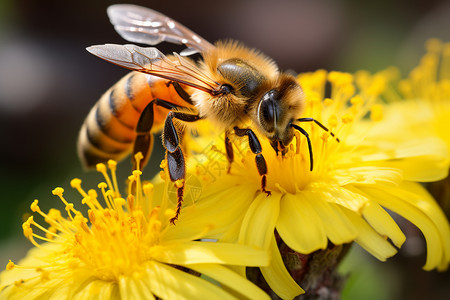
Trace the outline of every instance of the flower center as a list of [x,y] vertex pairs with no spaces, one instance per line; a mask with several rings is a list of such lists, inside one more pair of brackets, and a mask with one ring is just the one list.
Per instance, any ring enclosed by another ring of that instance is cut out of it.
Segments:
[[104,280],[112,280],[131,273],[138,271],[142,263],[151,259],[152,248],[158,245],[160,233],[161,224],[158,218],[158,209],[155,208],[147,219],[141,209],[135,209],[131,213],[127,212],[108,209],[93,211],[89,211],[89,219],[92,224],[90,230],[84,230],[80,231],[75,235],[76,241],[71,250],[74,256],[78,258],[87,265],[86,267],[97,272],[97,276]]
[[[65,266],[74,267],[78,270],[85,269],[104,281],[115,281],[125,275],[134,275],[139,273],[144,262],[151,260],[157,252],[161,234],[164,230],[161,219],[168,216],[161,216],[161,209],[158,205],[149,211],[148,207],[152,207],[153,184],[149,183],[142,185],[140,178],[141,171],[136,170],[129,178],[129,191],[127,199],[122,198],[118,189],[115,174],[115,162],[110,161],[109,165],[112,175],[112,179],[108,176],[105,165],[99,164],[96,169],[103,174],[106,180],[98,185],[104,201],[99,201],[97,192],[91,189],[86,193],[81,186],[81,179],[72,179],[71,184],[83,197],[82,203],[88,206],[88,214],[87,218],[63,197],[63,188],[57,188],[53,190],[53,194],[57,195],[66,206],[67,218],[62,217],[60,211],[52,208],[48,214],[41,212],[36,199],[31,206],[32,211],[37,212],[44,217],[50,228],[46,229],[37,223],[30,217],[23,226],[25,236],[37,247],[42,247],[34,240],[36,238],[64,246],[59,261],[65,261]],[[46,232],[46,237],[39,236],[33,232],[32,225]]]

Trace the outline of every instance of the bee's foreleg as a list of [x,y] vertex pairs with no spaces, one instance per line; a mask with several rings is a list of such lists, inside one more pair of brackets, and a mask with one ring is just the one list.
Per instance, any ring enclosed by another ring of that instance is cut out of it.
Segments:
[[260,143],[257,137],[254,132],[250,129],[241,129],[237,127],[234,127],[234,132],[235,130],[236,135],[242,137],[246,135],[248,136],[249,146],[252,152],[256,154],[255,159],[257,169],[261,177],[261,191],[266,192],[267,196],[272,195],[270,191],[266,190],[267,180],[266,176],[267,174],[267,165],[265,159],[262,154],[262,148]]
[[177,128],[176,123],[174,123],[174,119],[176,119],[185,122],[194,122],[200,119],[199,114],[192,114],[181,112],[174,112],[172,111],[168,113],[165,121],[163,133],[163,145],[166,150],[166,157],[170,179],[175,185],[177,189],[177,204],[175,216],[169,220],[173,225],[177,219],[180,213],[183,200],[186,170],[185,159],[180,143],[180,135],[182,132],[182,128]]
[[234,160],[234,154],[231,141],[230,142],[229,136],[229,132],[227,129],[225,132],[225,146],[228,163],[227,173],[230,173],[231,167],[231,165]]

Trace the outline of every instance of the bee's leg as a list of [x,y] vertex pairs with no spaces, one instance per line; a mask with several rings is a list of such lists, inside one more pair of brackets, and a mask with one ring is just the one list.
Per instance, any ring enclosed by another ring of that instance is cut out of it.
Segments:
[[261,191],[266,192],[267,196],[271,195],[271,192],[266,190],[267,178],[266,179],[267,171],[267,165],[265,160],[262,154],[262,148],[260,143],[254,132],[250,129],[241,129],[237,127],[234,127],[234,132],[235,130],[236,135],[242,137],[246,135],[248,136],[249,145],[252,152],[256,154],[255,159],[257,169],[261,177]]
[[156,98],[148,103],[142,112],[137,123],[136,130],[137,135],[134,143],[133,156],[133,169],[137,169],[136,162],[134,158],[134,155],[141,151],[143,158],[140,162],[139,169],[141,170],[147,163],[152,151],[153,145],[153,136],[151,132],[154,120],[154,106],[157,105],[169,109],[180,108],[181,106]]
[[176,126],[177,122],[174,123],[174,119],[184,122],[194,122],[200,119],[199,114],[192,114],[181,112],[176,112],[172,111],[168,113],[165,122],[163,132],[163,145],[166,150],[166,157],[170,179],[171,181],[175,183],[177,190],[177,204],[175,216],[169,220],[173,225],[180,214],[183,199],[186,170],[184,154],[181,148],[180,141],[181,141],[180,136],[182,129]]
[[192,105],[194,105],[190,95],[184,90],[178,82],[174,81],[170,81],[167,83],[167,87],[168,86],[172,85],[174,88],[176,92],[183,100]]
[[[138,166],[140,171],[146,164],[151,154],[153,146],[153,136],[151,130],[153,124],[154,118],[154,114],[153,109],[154,101],[151,101],[145,108],[142,112],[138,121],[136,129],[136,138],[134,142],[133,157],[132,156],[133,166],[134,171]],[[135,154],[139,153],[137,152],[141,152],[143,156],[139,166],[136,165]]]
[[229,136],[229,132],[227,129],[225,132],[225,146],[228,163],[227,173],[230,173],[231,167],[231,165],[234,160],[234,154],[231,141],[230,142]]

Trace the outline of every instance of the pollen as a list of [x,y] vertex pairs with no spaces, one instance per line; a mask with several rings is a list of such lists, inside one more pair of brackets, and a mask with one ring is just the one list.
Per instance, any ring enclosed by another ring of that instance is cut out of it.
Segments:
[[101,163],[98,163],[96,166],[96,170],[101,173],[106,173],[106,168],[105,164]]
[[108,168],[112,171],[116,171],[117,163],[116,161],[112,160],[108,160]]
[[142,173],[142,172],[138,170],[134,170],[132,173],[135,178],[137,179]]
[[71,180],[70,183],[70,184],[72,188],[76,188],[76,189],[81,187],[81,185],[82,181],[80,179],[76,178],[75,178]]
[[163,169],[165,169],[167,166],[167,161],[164,159],[163,159],[160,164],[160,168]]
[[52,191],[53,196],[54,195],[58,195],[56,196],[62,197],[63,195],[64,189],[60,187],[58,187],[56,188]]
[[175,186],[178,188],[180,188],[184,186],[184,179],[179,179],[175,181]]
[[35,199],[30,206],[30,208],[32,212],[36,212],[40,211],[40,209],[38,205],[38,201],[39,200]]
[[6,266],[6,270],[10,270],[14,269],[15,266],[14,261],[13,263],[10,259]]
[[354,118],[353,116],[349,114],[346,114],[342,116],[342,121],[345,125],[346,124],[353,122]]

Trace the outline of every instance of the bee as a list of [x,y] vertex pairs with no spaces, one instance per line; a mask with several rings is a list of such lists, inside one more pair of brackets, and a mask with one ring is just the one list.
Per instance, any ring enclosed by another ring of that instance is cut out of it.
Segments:
[[[80,131],[78,143],[79,155],[85,166],[89,167],[109,159],[120,160],[129,154],[141,152],[144,158],[140,163],[141,168],[147,163],[152,151],[154,133],[162,129],[162,139],[170,180],[177,185],[177,206],[175,215],[171,220],[172,224],[177,220],[182,206],[186,169],[185,156],[181,142],[185,124],[207,119],[215,126],[225,131],[225,148],[230,170],[234,157],[230,134],[248,138],[249,147],[255,156],[255,163],[261,179],[261,191],[271,195],[266,188],[268,168],[262,152],[262,148],[255,131],[269,140],[274,151],[284,153],[293,139],[295,129],[306,137],[310,158],[310,170],[313,171],[313,153],[309,135],[299,124],[303,122],[313,122],[326,131],[326,127],[313,118],[301,118],[305,105],[305,98],[302,89],[294,76],[280,71],[275,62],[260,52],[233,40],[222,41],[212,44],[174,20],[156,11],[139,6],[122,4],[108,7],[107,13],[117,32],[126,40],[137,43],[155,45],[163,41],[187,46],[182,52],[167,56],[154,47],[141,47],[130,44],[123,45],[109,44],[87,47],[89,52],[103,59],[132,71],[107,91],[90,111]],[[187,56],[198,53],[203,58],[197,62]]]

